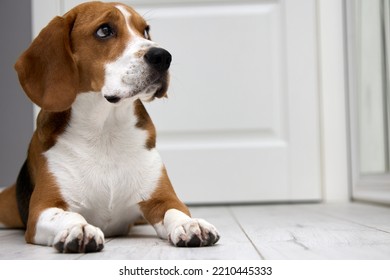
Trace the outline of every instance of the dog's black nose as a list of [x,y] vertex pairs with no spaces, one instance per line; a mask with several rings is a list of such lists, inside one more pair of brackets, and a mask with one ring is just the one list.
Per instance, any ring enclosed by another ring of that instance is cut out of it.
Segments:
[[159,48],[153,47],[148,50],[144,56],[145,61],[151,66],[157,70],[161,72],[168,70],[169,67],[172,60],[172,57],[170,53],[164,49],[163,48]]

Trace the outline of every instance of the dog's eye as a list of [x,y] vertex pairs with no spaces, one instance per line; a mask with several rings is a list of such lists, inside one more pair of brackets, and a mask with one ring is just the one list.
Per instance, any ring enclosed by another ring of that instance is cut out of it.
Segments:
[[106,39],[110,38],[116,34],[114,29],[108,24],[104,24],[100,26],[95,33],[96,36],[100,39]]
[[144,35],[145,39],[150,40],[151,40],[150,33],[149,35],[150,30],[150,26],[148,24],[144,30]]

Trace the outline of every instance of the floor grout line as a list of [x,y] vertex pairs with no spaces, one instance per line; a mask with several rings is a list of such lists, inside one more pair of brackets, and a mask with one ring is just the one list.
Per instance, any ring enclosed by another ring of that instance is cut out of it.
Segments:
[[261,253],[247,233],[244,229],[243,227],[237,218],[232,210],[232,206],[228,206],[227,209],[229,213],[230,213],[237,224],[242,231],[250,242],[261,259],[261,260],[265,260],[265,258]]

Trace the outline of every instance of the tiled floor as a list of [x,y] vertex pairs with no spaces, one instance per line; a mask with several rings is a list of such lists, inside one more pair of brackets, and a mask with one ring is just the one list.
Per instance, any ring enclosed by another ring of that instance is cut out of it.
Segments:
[[88,254],[59,254],[52,248],[25,244],[22,231],[14,230],[0,230],[0,259],[358,259],[390,259],[390,208],[356,203],[343,204],[302,204],[280,205],[234,206],[202,207],[192,207],[193,216],[205,218],[216,226],[221,233],[222,237],[217,246],[202,248],[176,248],[157,238],[153,228],[149,226],[138,226],[133,229],[128,237],[114,238],[107,239],[104,250],[100,253]]

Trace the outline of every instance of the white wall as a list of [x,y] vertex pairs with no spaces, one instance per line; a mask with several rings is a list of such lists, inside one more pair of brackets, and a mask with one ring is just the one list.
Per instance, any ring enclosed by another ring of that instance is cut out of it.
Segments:
[[11,184],[15,182],[19,171],[26,157],[28,145],[33,131],[33,127],[31,119],[32,113],[32,104],[26,96],[20,86],[14,66],[15,63],[20,54],[27,48],[31,40],[31,5],[30,1],[24,1],[2,0],[0,11],[0,24],[3,28],[2,36],[0,40],[0,95],[1,95],[0,110],[0,188]]

